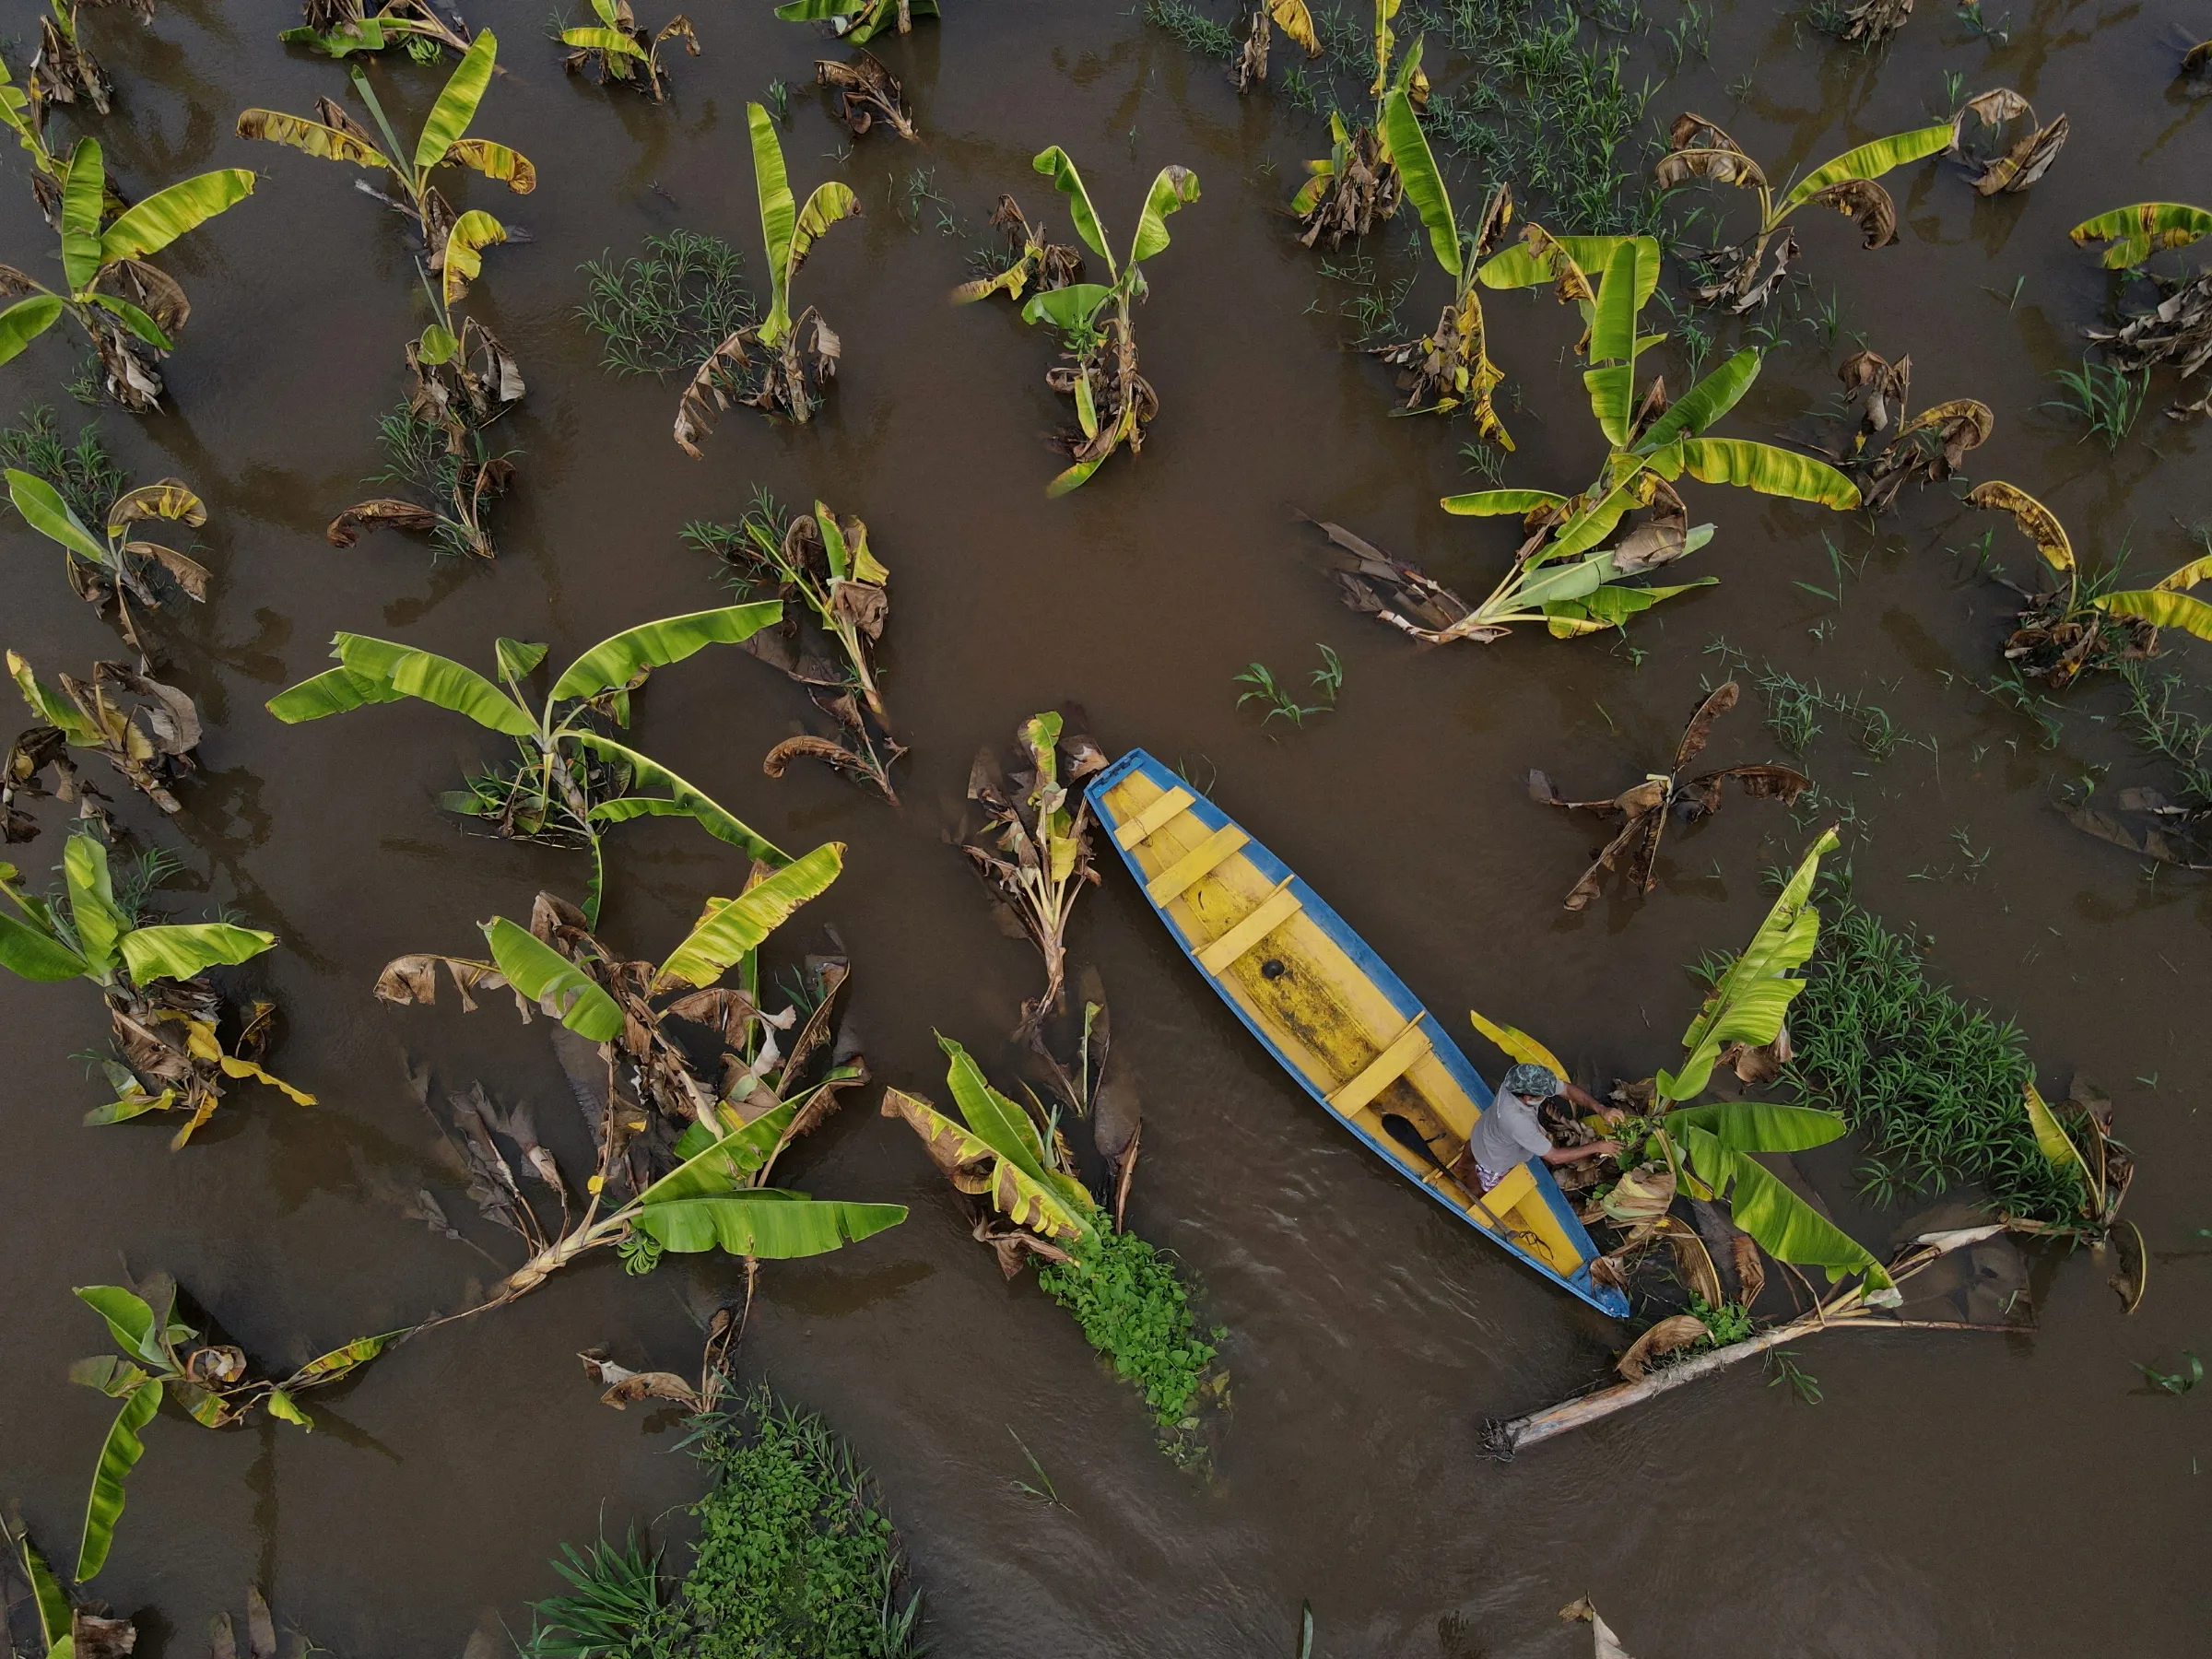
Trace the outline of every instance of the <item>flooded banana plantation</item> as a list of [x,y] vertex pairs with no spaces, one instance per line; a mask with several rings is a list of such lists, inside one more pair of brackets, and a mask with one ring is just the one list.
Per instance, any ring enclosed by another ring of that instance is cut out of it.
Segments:
[[15,1653],[824,1659],[1049,1653],[1297,1659],[2184,1654],[2202,1649],[2212,1256],[2202,1083],[2212,1051],[2212,9],[2130,0],[571,0],[19,1],[1,23],[0,639],[19,711],[0,777],[3,1594]]

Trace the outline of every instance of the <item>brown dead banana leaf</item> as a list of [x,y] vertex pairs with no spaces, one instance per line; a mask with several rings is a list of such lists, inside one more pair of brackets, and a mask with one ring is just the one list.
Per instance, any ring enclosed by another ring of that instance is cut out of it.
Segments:
[[1677,790],[1671,804],[1684,807],[1687,819],[1693,822],[1719,810],[1723,784],[1732,779],[1738,783],[1747,798],[1781,800],[1785,806],[1793,805],[1803,792],[1812,787],[1812,779],[1794,769],[1775,763],[1755,763],[1723,769],[1693,778]]
[[2063,114],[2053,123],[2023,136],[2004,155],[1991,161],[1972,187],[1983,197],[2000,193],[2021,193],[2043,177],[2068,138],[2068,118]]
[[1831,31],[1841,41],[1877,45],[1903,28],[1913,9],[1913,0],[1859,0],[1859,4],[1844,7],[1836,17]]
[[443,963],[451,975],[464,1012],[475,1012],[477,1006],[471,994],[472,991],[508,988],[508,981],[491,963],[428,953],[402,956],[388,962],[381,972],[373,989],[377,999],[403,1006],[417,1003],[428,1006],[435,1003],[437,966]]
[[971,1228],[971,1236],[991,1248],[1004,1277],[1009,1280],[1018,1276],[1031,1255],[1051,1263],[1066,1264],[1074,1259],[1065,1250],[993,1214],[977,1216]]
[[1756,1046],[1738,1041],[1728,1044],[1719,1056],[1718,1064],[1728,1065],[1741,1082],[1754,1086],[1763,1085],[1775,1079],[1794,1055],[1787,1027],[1784,1022],[1772,1041]]
[[900,84],[873,54],[862,49],[855,60],[848,65],[827,59],[816,62],[818,83],[832,89],[838,115],[856,138],[865,135],[879,118],[902,138],[912,142],[919,135],[904,100]]
[[741,386],[753,360],[746,349],[748,339],[757,343],[757,325],[748,325],[724,339],[700,365],[680,399],[673,434],[677,445],[694,458],[704,458],[698,441],[711,433],[721,413],[731,407],[734,391]]
[[1854,453],[1863,448],[1868,439],[1878,437],[1902,422],[1906,415],[1912,375],[1912,360],[1909,354],[1892,363],[1871,349],[1863,349],[1844,360],[1839,367],[1839,377],[1847,398],[1859,403],[1857,429],[1852,448]]
[[2212,73],[2212,41],[2206,41],[2192,47],[2183,56],[2181,72],[2184,76],[2192,76]]
[[72,1629],[69,1651],[74,1659],[117,1659],[134,1653],[137,1632],[129,1619],[97,1617],[80,1606],[72,1611]]
[[2139,835],[2115,818],[2095,807],[2085,806],[2062,806],[2058,810],[2078,830],[2160,864],[2193,871],[2212,870],[2212,862],[2200,862],[2155,823]]
[[1808,200],[1813,204],[1826,206],[1855,221],[1863,234],[1865,249],[1879,249],[1896,240],[1897,208],[1888,191],[1872,180],[1847,180],[1816,192]]
[[2147,1288],[2147,1253],[2140,1230],[2131,1221],[2123,1221],[2112,1230],[2112,1238],[2117,1258],[2117,1271],[2108,1278],[2108,1285],[2120,1299],[2124,1312],[2131,1315],[2137,1311]]
[[367,500],[347,508],[330,523],[325,531],[326,541],[335,547],[351,547],[357,544],[363,530],[391,528],[419,533],[435,530],[440,522],[438,513],[409,500],[384,498]]
[[1468,638],[1486,643],[1505,637],[1506,629],[1487,627],[1463,634],[1451,632],[1470,615],[1471,608],[1454,594],[1416,568],[1394,559],[1341,525],[1313,519],[1301,512],[1299,515],[1323,532],[1347,557],[1333,561],[1340,599],[1349,608],[1371,616],[1426,643],[1441,643],[1448,638]]
[[1755,187],[1765,182],[1763,172],[1739,145],[1718,124],[1694,112],[1686,112],[1677,117],[1669,131],[1671,152],[1654,169],[1655,181],[1664,188],[1677,186],[1696,177],[1743,187]]
[[1690,1314],[1677,1314],[1661,1321],[1643,1333],[1616,1362],[1619,1375],[1631,1382],[1642,1379],[1653,1361],[1688,1347],[1705,1336],[1706,1328],[1701,1321]]
[[1693,1230],[1670,1227],[1665,1235],[1675,1264],[1677,1275],[1685,1287],[1712,1308],[1719,1308],[1726,1300],[1715,1265],[1701,1240]]
[[1674,770],[1678,771],[1707,747],[1713,725],[1720,716],[1734,709],[1740,698],[1740,685],[1732,678],[1711,692],[1695,712],[1681,735],[1674,758]]
[[[2132,373],[2162,364],[2172,364],[2185,382],[2212,365],[2212,265],[2183,281],[2151,274],[2150,280],[2162,295],[2158,305],[2127,312],[2117,329],[2085,329],[2085,336],[2102,347],[2112,366]],[[2176,421],[2212,413],[2212,376],[2206,376],[2202,393],[2194,402],[2177,401],[2164,412]]]
[[1733,1263],[1738,1285],[1737,1301],[1747,1309],[1754,1305],[1765,1288],[1766,1277],[1763,1256],[1757,1243],[1747,1234],[1737,1230],[1731,1241]]
[[603,1347],[582,1351],[578,1356],[588,1377],[604,1390],[600,1402],[619,1411],[642,1399],[659,1399],[680,1405],[694,1413],[704,1410],[704,1403],[696,1387],[680,1376],[665,1371],[635,1371],[611,1361]]

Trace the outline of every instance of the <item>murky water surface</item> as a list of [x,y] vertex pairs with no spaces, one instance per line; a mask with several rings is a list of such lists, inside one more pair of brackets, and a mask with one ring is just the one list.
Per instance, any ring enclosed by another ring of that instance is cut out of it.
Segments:
[[[487,318],[519,353],[530,400],[507,436],[524,452],[496,568],[433,567],[418,545],[377,536],[348,552],[320,530],[378,466],[373,420],[422,322],[398,225],[342,169],[229,135],[250,103],[304,112],[344,76],[271,40],[288,8],[172,0],[150,31],[94,24],[123,103],[100,130],[121,177],[143,188],[225,164],[262,170],[260,193],[169,260],[196,307],[170,375],[177,413],[105,425],[141,479],[174,472],[206,497],[217,589],[205,611],[167,626],[179,677],[203,701],[207,770],[170,838],[223,902],[284,936],[269,972],[290,1018],[279,1062],[316,1109],[248,1094],[180,1157],[160,1130],[77,1126],[94,1098],[76,1053],[104,1040],[98,1004],[65,988],[2,982],[5,1486],[49,1539],[72,1537],[108,1403],[63,1381],[100,1347],[69,1286],[165,1269],[253,1351],[277,1360],[453,1308],[507,1265],[402,1219],[383,1194],[442,1179],[404,1054],[568,1122],[541,1032],[503,1009],[390,1009],[370,996],[378,965],[403,950],[465,948],[543,884],[574,889],[579,866],[468,837],[430,799],[491,747],[452,717],[416,705],[288,729],[259,706],[347,628],[472,660],[500,633],[552,641],[558,658],[619,627],[717,602],[704,558],[677,538],[687,520],[735,517],[754,485],[863,514],[893,572],[888,697],[914,746],[890,811],[824,772],[759,773],[804,710],[794,688],[739,653],[710,653],[654,679],[641,744],[789,846],[850,842],[848,873],[786,944],[834,924],[855,959],[854,996],[879,1077],[926,1091],[941,1082],[932,1027],[996,1055],[1034,957],[995,925],[947,842],[971,755],[1030,711],[1075,697],[1110,750],[1139,743],[1218,780],[1217,797],[1335,903],[1441,1013],[1471,1005],[1536,1030],[1592,1074],[1643,1076],[1674,1053],[1695,995],[1681,965],[1743,938],[1807,832],[1766,804],[1735,803],[1664,860],[1647,904],[1602,901],[1578,919],[1557,907],[1591,842],[1524,793],[1531,765],[1609,794],[1662,753],[1699,694],[1714,641],[1880,704],[1914,740],[1877,763],[1830,724],[1810,769],[1853,819],[1850,862],[1864,902],[1933,935],[1935,968],[1963,990],[2018,1014],[2046,1080],[2087,1071],[2110,1088],[2143,1170],[2129,1206],[2153,1250],[2150,1296],[2131,1321],[2086,1255],[2040,1271],[2034,1336],[1836,1335],[1806,1347],[1826,1403],[1806,1409],[1747,1367],[1500,1467],[1478,1455],[1483,1419],[1547,1403],[1598,1376],[1621,1332],[1491,1250],[1386,1171],[1312,1108],[1199,982],[1118,871],[1084,903],[1075,959],[1101,971],[1149,1113],[1133,1220],[1179,1253],[1225,1326],[1234,1399],[1202,1480],[1155,1453],[1135,1403],[1026,1279],[1006,1286],[905,1132],[871,1095],[800,1150],[792,1179],[817,1193],[908,1201],[911,1222],[859,1249],[765,1274],[747,1371],[826,1413],[877,1472],[949,1653],[1280,1654],[1310,1597],[1328,1655],[1556,1655],[1588,1637],[1553,1613],[1585,1591],[1634,1653],[1928,1657],[2201,1651],[2205,1402],[2155,1395],[2135,1370],[2210,1340],[2203,888],[2081,837],[2052,809],[2056,785],[2097,765],[2148,778],[2108,690],[2069,702],[2056,742],[1976,688],[1994,666],[2005,596],[1950,553],[1986,523],[1924,493],[1870,536],[1861,522],[1701,491],[1692,512],[1722,524],[1698,569],[1723,582],[1638,625],[1636,650],[1537,639],[1423,653],[1340,608],[1293,507],[1348,524],[1463,588],[1488,587],[1512,533],[1452,518],[1465,432],[1388,418],[1382,372],[1345,349],[1349,291],[1286,238],[1277,205],[1318,126],[1265,97],[1240,104],[1215,67],[1118,6],[974,0],[882,54],[906,80],[927,136],[846,143],[807,91],[794,97],[789,157],[801,186],[848,178],[867,217],[830,236],[801,278],[842,336],[845,370],[811,429],[773,429],[742,410],[702,463],[667,440],[673,389],[615,381],[574,317],[582,261],[684,225],[747,248],[758,274],[742,104],[807,77],[818,42],[759,6],[710,7],[665,109],[562,76],[531,3],[471,8],[504,50],[479,128],[535,159],[527,201],[462,185],[535,237],[487,265]],[[692,1309],[733,1277],[721,1266],[626,1278],[610,1259],[495,1315],[415,1342],[319,1407],[324,1429],[150,1432],[118,1547],[99,1588],[124,1610],[160,1609],[144,1653],[194,1653],[203,1620],[257,1579],[284,1617],[343,1653],[453,1653],[486,1615],[556,1589],[556,1542],[651,1519],[696,1490],[667,1418],[600,1407],[571,1355],[688,1369]],[[1917,17],[1885,57],[1832,50],[1765,6],[1722,2],[1709,62],[1652,105],[1719,118],[1779,174],[1947,107],[1946,74],[2025,91],[2075,136],[2025,198],[1981,202],[1954,165],[1901,176],[1902,242],[1865,254],[1840,219],[1801,230],[1809,275],[1884,354],[1912,353],[1923,401],[1973,394],[1999,412],[1976,460],[2040,495],[2105,558],[2163,572],[2186,556],[2186,526],[2212,518],[2203,429],[2152,418],[2112,458],[2039,405],[2107,279],[2064,229],[2095,210],[2158,197],[2202,200],[2212,115],[2169,89],[2181,16],[2162,6],[2014,1],[2010,45],[1965,40],[1947,6]],[[1069,147],[1124,238],[1142,186],[1164,162],[1195,168],[1204,199],[1176,220],[1140,321],[1163,413],[1135,462],[1060,502],[1047,343],[999,307],[944,303],[1002,190],[1056,225],[1027,159]],[[1594,464],[1565,317],[1546,297],[1491,304],[1521,408],[1511,482],[1569,487]],[[681,824],[638,824],[615,836],[608,936],[662,952],[739,867]],[[6,641],[51,670],[119,653],[43,543],[11,528]],[[1302,732],[1263,732],[1229,677],[1254,657],[1300,678],[1326,641],[1343,654],[1340,709]],[[1801,330],[1731,429],[1809,429],[1836,349]],[[1877,1248],[1904,1213],[1862,1214],[1846,1150],[1801,1159],[1806,1178]],[[42,345],[5,373],[4,408],[59,397],[65,348]],[[1781,759],[1748,698],[1712,751]],[[1046,1509],[1008,1488],[1026,1470],[1009,1428],[1033,1448],[1069,1507]],[[48,235],[12,185],[0,214],[10,248],[42,249]],[[434,80],[402,64],[376,73],[418,117]]]

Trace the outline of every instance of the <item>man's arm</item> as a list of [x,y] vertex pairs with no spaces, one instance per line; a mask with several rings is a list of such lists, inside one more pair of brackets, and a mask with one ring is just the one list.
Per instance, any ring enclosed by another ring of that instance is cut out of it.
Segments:
[[1558,1166],[1582,1161],[1592,1158],[1618,1155],[1619,1147],[1618,1142],[1608,1139],[1602,1139],[1583,1146],[1565,1147],[1553,1147],[1539,1155],[1547,1165]]
[[1562,1092],[1572,1104],[1583,1112],[1598,1115],[1609,1122],[1618,1122],[1626,1115],[1622,1110],[1601,1101],[1571,1081],[1562,1079]]

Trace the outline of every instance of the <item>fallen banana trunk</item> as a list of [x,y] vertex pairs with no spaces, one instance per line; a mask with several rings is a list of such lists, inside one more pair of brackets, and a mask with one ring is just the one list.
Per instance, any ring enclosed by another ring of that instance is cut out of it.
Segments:
[[[1864,1283],[1854,1283],[1799,1317],[1742,1340],[1649,1371],[1640,1377],[1516,1418],[1488,1421],[1484,1428],[1484,1451],[1500,1461],[1509,1461],[1516,1453],[1694,1382],[1745,1359],[1830,1329],[2019,1331],[2023,1326],[1976,1324],[1969,1321],[1905,1319],[1893,1316],[1894,1292],[1869,1292]],[[1980,1227],[1921,1235],[1890,1268],[1890,1277],[1898,1285],[1954,1251],[1979,1243],[2008,1230],[2001,1221]]]

